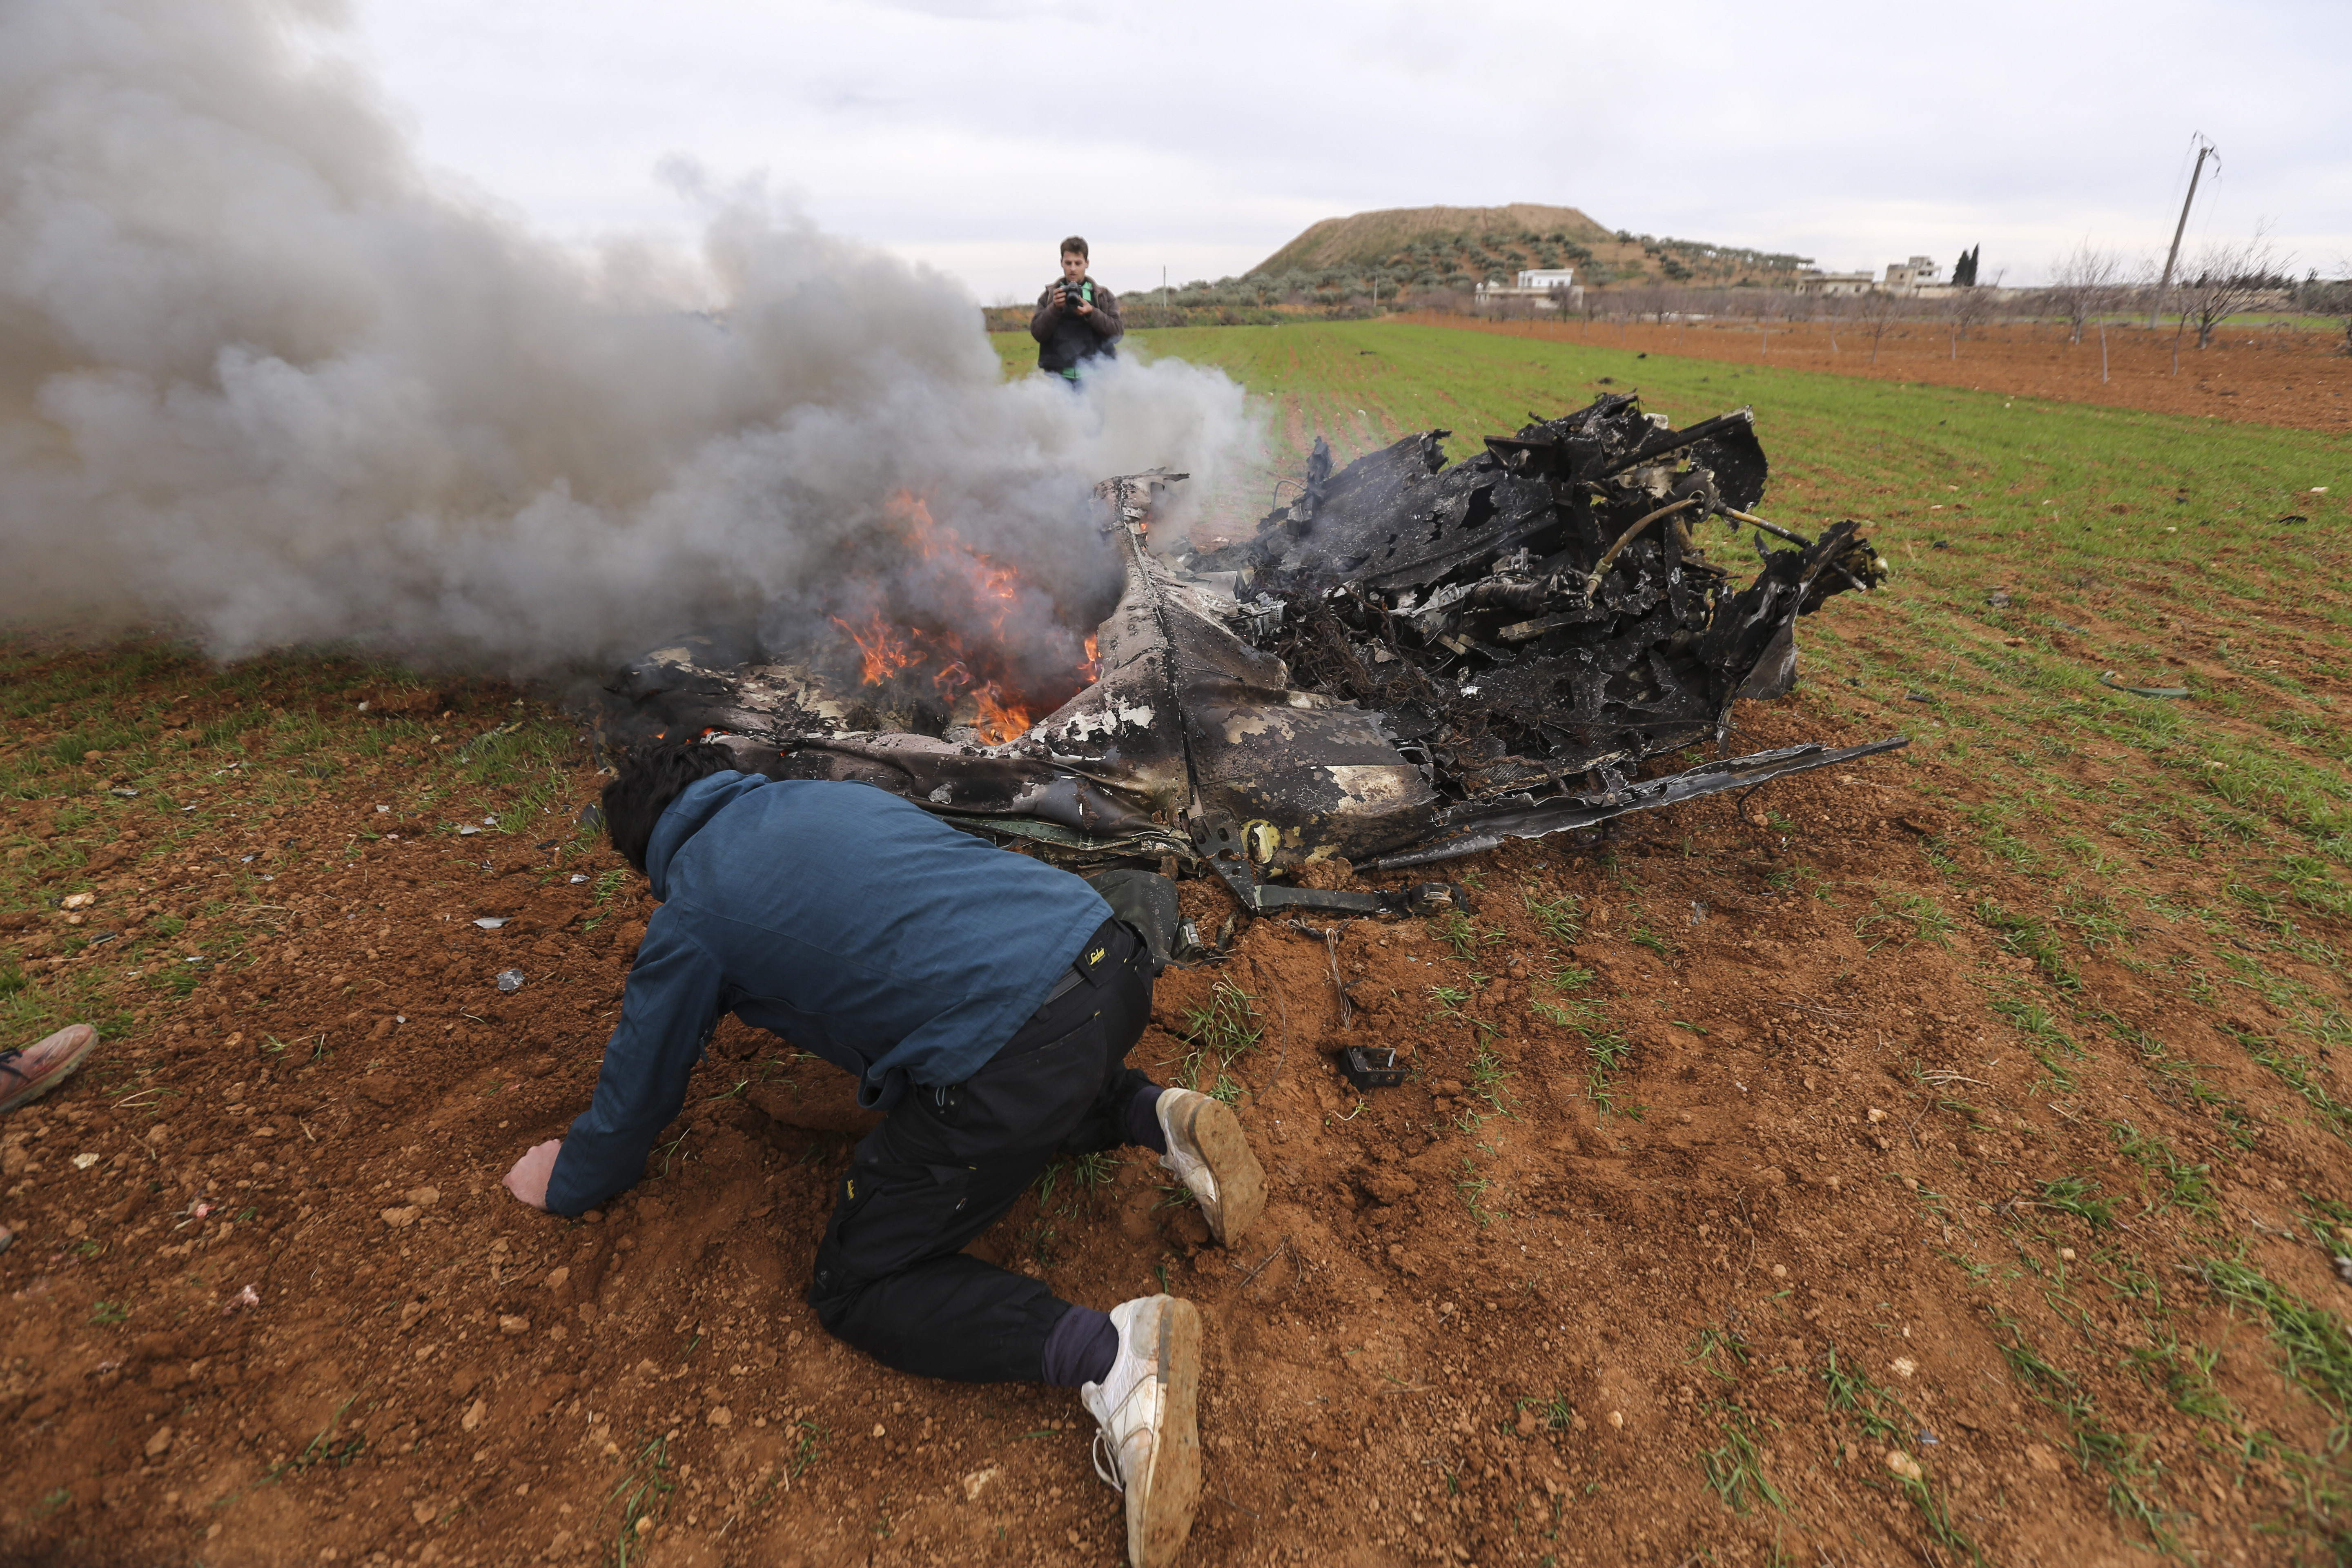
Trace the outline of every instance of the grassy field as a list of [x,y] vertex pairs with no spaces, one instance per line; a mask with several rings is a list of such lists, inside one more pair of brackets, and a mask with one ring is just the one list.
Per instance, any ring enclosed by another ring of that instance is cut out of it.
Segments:
[[[2214,1204],[2204,1184],[2217,1171],[2251,1182],[2294,1142],[2340,1173],[2352,1151],[2352,1090],[2334,1058],[2352,1048],[2345,952],[2352,917],[2352,456],[2339,438],[2291,430],[1387,324],[1152,332],[1136,351],[1222,365],[1262,402],[1280,472],[1319,431],[1344,460],[1409,430],[1438,425],[1459,432],[1451,452],[1615,389],[1680,422],[1750,404],[1775,471],[1762,512],[1799,529],[1858,516],[1896,570],[1879,595],[1844,598],[1802,630],[1806,715],[1855,732],[1909,733],[1912,787],[1948,806],[1964,829],[1925,845],[1943,885],[1934,896],[1874,900],[1869,881],[1818,883],[1821,896],[1848,902],[1866,936],[1939,942],[1958,918],[1990,932],[2022,973],[1981,977],[1991,1007],[2048,1073],[2036,1093],[2067,1121],[2111,1130],[2117,1147],[2149,1172],[2149,1212],[2187,1205],[2198,1217],[2158,1272],[2203,1279],[2212,1300],[2270,1334],[2277,1369],[2326,1415],[2325,1442],[2300,1447],[2247,1420],[2188,1373],[2167,1373],[2174,1418],[2200,1424],[2200,1442],[2295,1476],[2308,1510],[2287,1529],[2318,1554],[2347,1551],[2352,1345],[2339,1315],[2231,1273],[2260,1237],[2294,1234],[2327,1251],[2352,1250],[2352,1193],[2267,1176],[2274,1210]],[[2161,1479],[2095,1423],[2075,1434],[2127,1534],[2171,1551]],[[2179,1289],[2147,1277],[2108,1304],[2149,1338],[2097,1373],[2142,1387],[2183,1332]],[[2258,1092],[2216,1090],[2210,1054],[2166,1046],[2118,1013],[2123,993],[2256,1068]],[[2195,1118],[2191,1152],[2144,1136],[2132,1117],[2148,1094]],[[2074,1391],[2025,1365],[2018,1384],[2056,1410]],[[2101,1052],[2120,1070],[2103,1086],[2080,1080]]]
[[[380,841],[385,823],[427,818],[454,843],[461,822],[486,850],[521,839],[576,841],[577,752],[572,726],[494,686],[424,687],[399,672],[342,658],[287,653],[221,668],[171,645],[143,643],[78,655],[42,644],[0,643],[0,922],[44,918],[64,899],[130,877],[140,896],[113,898],[57,931],[26,963],[0,955],[0,1032],[18,1045],[73,1019],[94,1022],[109,1038],[140,1035],[214,971],[249,967],[260,944],[303,923],[270,885],[289,872],[321,875]],[[285,840],[297,819],[356,784],[381,802],[382,820],[352,819],[331,839]],[[162,889],[203,879],[201,895]]]
[[[2340,437],[1382,322],[1138,333],[1134,352],[1223,365],[1253,393],[1272,437],[1265,488],[1322,432],[1342,458],[1431,424],[1460,432],[1453,449],[1620,389],[1680,422],[1752,404],[1776,471],[1761,511],[1796,528],[1859,516],[1895,569],[1882,593],[1843,595],[1802,627],[1803,683],[1754,721],[1830,740],[1906,733],[1914,744],[1853,789],[1885,793],[1905,830],[1874,865],[1780,815],[1790,797],[1760,796],[1747,848],[1698,847],[1669,812],[1633,824],[1638,850],[1514,847],[1531,877],[1584,856],[1592,899],[1679,911],[1658,892],[1695,866],[1794,897],[1750,903],[1759,937],[1819,924],[1862,953],[1845,1006],[1869,1010],[1872,1088],[1815,1082],[1784,1042],[1769,1068],[1791,1100],[1874,1091],[1915,1138],[1861,1179],[1917,1206],[1921,1224],[1875,1237],[1943,1327],[1937,1349],[1991,1346],[1982,1378],[2015,1407],[1976,1447],[1997,1457],[2035,1433],[2062,1450],[2091,1549],[2118,1538],[2189,1560],[2197,1527],[2254,1530],[2280,1561],[2352,1561],[2352,1355],[2327,1259],[2352,1246],[2352,1092],[2334,1056],[2351,1048],[2352,702],[2352,465]],[[220,669],[160,640],[77,651],[25,637],[0,640],[0,1044],[89,1016],[114,1044],[85,1077],[142,1135],[157,1099],[229,1074],[237,1042],[297,1082],[259,1004],[323,1020],[373,951],[368,899],[457,901],[499,877],[577,898],[603,959],[566,958],[616,991],[627,959],[615,904],[627,880],[576,820],[595,783],[574,725],[530,694],[293,651]],[[1676,942],[1634,923],[1619,995],[1570,959],[1575,900],[1537,905],[1563,948],[1549,1023],[1589,1037],[1600,1148],[1654,1194],[1686,1152],[1642,1121],[1638,1098],[1712,1096],[1749,1114],[1722,1084],[1669,1078],[1664,1046],[1630,1044],[1642,992],[1626,963],[1674,968]],[[1626,1531],[1693,1508],[1676,1539],[1748,1543],[1720,1561],[1774,1561],[1801,1450],[1726,1405],[1719,1447],[1692,1453],[1653,1436],[1622,1492]],[[1907,1506],[1948,1563],[1976,1557],[1975,1537],[2046,1523],[2011,1517],[2015,1475],[1899,1468],[1880,1454],[1845,1489]],[[1898,1393],[1841,1368],[1795,1376],[1760,1352],[1758,1365],[1688,1376],[1746,1399],[1815,1400],[1873,1444],[1919,1424]],[[1904,1040],[1923,976],[1958,976],[2000,1072]],[[147,1267],[108,1228],[45,1263],[81,1257],[118,1308]],[[1690,1235],[1593,1213],[1611,1257],[1682,1258]],[[1711,1160],[1746,1172],[1779,1134],[1750,1121]],[[1500,1205],[1465,1157],[1456,1191],[1482,1236]],[[352,890],[404,857],[430,867],[431,889]],[[355,1012],[314,1075],[368,1067]],[[1808,1189],[1825,1234],[1870,1221]],[[1732,1049],[1687,1011],[1664,1014],[1708,1052]],[[1499,1064],[1472,1083],[1507,1117]],[[1008,370],[1029,363],[1026,337],[1005,336]],[[1694,991],[1747,982],[1693,968]],[[539,1080],[551,1106],[579,1085]]]
[[[1438,425],[1458,432],[1451,454],[1607,391],[1633,392],[1679,423],[1751,405],[1774,471],[1763,510],[1790,526],[1861,517],[1897,571],[1887,589],[1865,607],[1850,597],[1808,625],[1804,640],[1815,697],[1862,721],[1924,728],[1914,751],[1965,763],[1983,782],[1985,838],[2073,900],[2129,899],[2139,873],[2190,865],[2225,889],[2224,903],[2184,912],[2246,953],[2294,952],[2340,976],[2342,954],[2298,925],[2296,915],[2352,916],[2352,451],[2319,434],[1583,348],[1402,325],[1339,323],[1272,329],[1197,329],[1150,334],[1135,349],[1222,366],[1266,407],[1278,474],[1321,432],[1343,461],[1408,431]],[[2332,1005],[2309,1020],[2314,1047],[2352,1045],[2344,1016]],[[2101,683],[2111,671],[2116,685],[2186,691],[2184,698],[2137,697]]]

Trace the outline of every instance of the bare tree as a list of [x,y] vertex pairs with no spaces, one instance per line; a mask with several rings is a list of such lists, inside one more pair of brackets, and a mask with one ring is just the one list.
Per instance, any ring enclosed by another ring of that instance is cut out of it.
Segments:
[[1840,294],[1823,294],[1817,302],[1818,315],[1826,321],[1830,346],[1833,354],[1838,353],[1837,333],[1840,323],[1852,313],[1853,297]]
[[1863,330],[1869,337],[1872,344],[1871,364],[1877,363],[1881,340],[1897,314],[1902,302],[1892,294],[1875,289],[1859,298],[1857,312]]
[[1957,360],[1957,343],[1965,338],[1971,330],[1984,324],[1993,314],[1999,302],[1999,275],[1990,285],[1969,285],[1955,289],[1945,301],[1945,313],[1952,327],[1951,356]]
[[2126,265],[2120,255],[2093,247],[2086,238],[2054,264],[2048,296],[2070,325],[2070,342],[2080,343],[2084,322],[2095,312],[2109,310],[2126,275]]
[[2197,347],[2201,350],[2209,346],[2215,330],[2227,318],[2246,307],[2259,293],[2279,287],[2279,275],[2287,258],[2279,252],[2259,226],[2251,241],[2207,244],[2174,284],[2184,322],[2194,322],[2200,329]]

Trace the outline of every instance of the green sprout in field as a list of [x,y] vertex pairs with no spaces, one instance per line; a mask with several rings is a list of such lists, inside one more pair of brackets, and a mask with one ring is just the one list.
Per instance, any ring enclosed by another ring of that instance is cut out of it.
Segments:
[[1935,900],[1914,892],[1881,896],[1874,900],[1873,912],[1856,921],[1856,934],[1866,942],[1868,951],[1874,952],[1891,944],[1901,949],[1925,941],[1948,951],[1957,922]]
[[1490,1225],[1495,1215],[1482,1206],[1481,1200],[1493,1184],[1492,1179],[1481,1175],[1471,1159],[1465,1156],[1461,1160],[1465,1174],[1454,1184],[1471,1215],[1482,1228]]
[[1255,1025],[1255,998],[1228,979],[1220,979],[1212,989],[1207,1005],[1189,1010],[1186,1016],[1186,1033],[1193,1047],[1179,1073],[1182,1085],[1230,1104],[1239,1100],[1243,1087],[1227,1071],[1234,1060],[1258,1044],[1264,1026]]
[[1524,900],[1529,912],[1547,933],[1561,946],[1571,946],[1580,939],[1582,916],[1580,900],[1572,895],[1563,894],[1548,902],[1538,900],[1530,894]]
[[677,1481],[670,1475],[671,1462],[666,1436],[654,1436],[641,1446],[631,1469],[607,1495],[605,1507],[619,1506],[620,1519],[613,1544],[614,1568],[627,1568],[631,1561],[642,1558],[649,1543],[646,1539],[661,1520]]
[[1755,1418],[1739,1405],[1727,1403],[1714,1406],[1719,1415],[1718,1435],[1724,1439],[1717,1447],[1702,1451],[1696,1458],[1706,1481],[1735,1513],[1745,1515],[1759,1501],[1783,1513],[1788,1511],[1787,1500],[1766,1474],[1762,1453],[1754,1440]]

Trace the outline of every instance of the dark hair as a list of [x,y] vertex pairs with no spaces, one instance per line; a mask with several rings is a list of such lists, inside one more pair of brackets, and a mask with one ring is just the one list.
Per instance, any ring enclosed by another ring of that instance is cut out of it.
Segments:
[[631,755],[618,775],[602,791],[602,809],[608,836],[614,849],[640,874],[646,873],[646,856],[654,829],[669,805],[693,783],[718,773],[738,769],[740,765],[730,748],[697,740],[640,748]]
[[1061,255],[1076,254],[1084,258],[1090,258],[1087,242],[1081,237],[1074,235],[1064,239],[1059,247]]

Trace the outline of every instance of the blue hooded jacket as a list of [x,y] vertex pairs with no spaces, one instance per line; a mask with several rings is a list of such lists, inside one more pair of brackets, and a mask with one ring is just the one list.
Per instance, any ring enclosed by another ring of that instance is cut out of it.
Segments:
[[681,1109],[690,1072],[720,1015],[729,1012],[858,1076],[860,1104],[888,1111],[911,1082],[940,1086],[965,1081],[1034,1013],[1110,909],[1081,879],[996,847],[877,787],[850,782],[781,781],[727,771],[690,784],[658,819],[646,855],[656,910],[640,945],[592,1102],[565,1137],[546,1193],[550,1211],[575,1215],[636,1183],[656,1135]]

